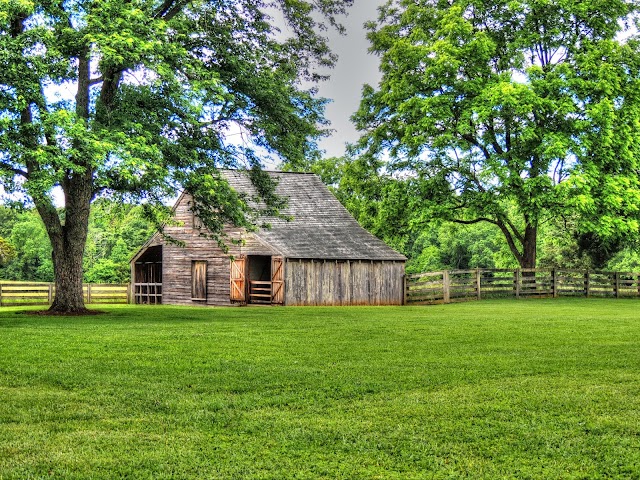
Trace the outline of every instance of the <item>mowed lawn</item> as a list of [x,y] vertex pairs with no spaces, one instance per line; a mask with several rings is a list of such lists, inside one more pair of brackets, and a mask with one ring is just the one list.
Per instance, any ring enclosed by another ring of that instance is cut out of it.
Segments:
[[411,307],[257,308],[99,307],[106,315],[72,318],[48,318],[16,314],[17,309],[0,309],[0,478],[150,478],[295,479],[531,478],[640,478],[640,302],[633,300],[550,299],[522,301],[486,301],[443,306]]

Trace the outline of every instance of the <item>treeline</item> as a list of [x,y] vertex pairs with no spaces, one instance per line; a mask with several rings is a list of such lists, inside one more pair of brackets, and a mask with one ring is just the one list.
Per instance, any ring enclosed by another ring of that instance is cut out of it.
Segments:
[[[141,207],[117,203],[101,199],[93,204],[90,218],[88,239],[84,257],[84,281],[90,283],[127,283],[130,277],[129,262],[131,257],[153,232],[153,228],[142,216]],[[54,280],[54,275],[50,243],[43,224],[35,210],[16,210],[0,205],[0,279],[22,281],[37,281],[50,282]]]
[[[487,223],[459,224],[422,217],[414,206],[415,200],[405,181],[359,169],[357,162],[332,159],[311,166],[330,187],[343,204],[365,228],[408,257],[407,272],[414,273],[447,269],[498,268],[518,268],[518,263],[511,253],[499,228]],[[101,199],[93,204],[84,259],[84,279],[90,283],[122,283],[130,281],[129,260],[152,234],[155,228],[143,217],[141,207]],[[604,241],[594,234],[581,232],[579,217],[551,217],[540,225],[537,267],[545,268],[606,269],[620,271],[640,271],[640,255],[634,241]],[[41,220],[35,210],[16,210],[0,205],[0,279],[26,281],[54,281],[50,244]]]

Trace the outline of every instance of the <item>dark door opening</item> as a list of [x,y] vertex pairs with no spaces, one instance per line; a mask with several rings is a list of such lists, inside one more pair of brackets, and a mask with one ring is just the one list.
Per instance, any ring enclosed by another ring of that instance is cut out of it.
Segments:
[[248,256],[248,267],[249,303],[261,303],[270,304],[272,301],[271,256]]

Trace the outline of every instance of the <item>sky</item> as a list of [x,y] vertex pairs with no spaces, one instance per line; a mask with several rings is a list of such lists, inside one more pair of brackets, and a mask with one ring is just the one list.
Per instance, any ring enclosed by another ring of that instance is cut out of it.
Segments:
[[363,25],[367,21],[377,19],[377,7],[383,4],[386,0],[356,0],[347,18],[342,22],[347,30],[346,35],[340,35],[334,32],[329,32],[328,36],[332,50],[339,57],[337,65],[327,72],[331,77],[328,81],[323,82],[319,87],[319,95],[333,100],[326,108],[326,116],[331,122],[331,128],[335,131],[332,136],[323,140],[319,145],[325,152],[326,157],[340,156],[344,154],[346,142],[353,143],[358,139],[359,135],[349,119],[352,114],[358,109],[362,88],[365,83],[376,86],[380,79],[377,57],[368,53],[369,45]]

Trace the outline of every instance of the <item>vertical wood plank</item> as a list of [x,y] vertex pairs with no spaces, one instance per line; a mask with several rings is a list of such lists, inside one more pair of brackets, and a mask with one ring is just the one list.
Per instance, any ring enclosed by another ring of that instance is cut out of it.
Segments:
[[557,272],[555,268],[554,267],[551,271],[551,278],[552,294],[553,298],[557,298],[558,296],[558,285]]
[[408,291],[407,278],[406,274],[404,275],[403,276],[403,305],[407,305],[408,301]]
[[518,300],[520,298],[521,286],[521,270],[517,268],[514,272],[514,282],[515,296]]
[[481,300],[481,272],[479,268],[477,268],[475,274],[476,292],[477,296],[477,300]]
[[446,303],[450,303],[450,281],[449,272],[447,271],[443,271],[443,301],[446,305]]
[[615,271],[614,276],[614,294],[615,298],[619,298],[620,296],[620,273]]

